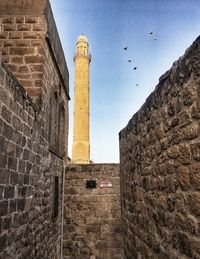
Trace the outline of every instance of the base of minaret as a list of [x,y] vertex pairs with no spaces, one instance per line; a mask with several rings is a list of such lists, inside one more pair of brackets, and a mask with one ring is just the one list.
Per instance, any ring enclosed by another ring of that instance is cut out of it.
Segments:
[[88,141],[75,141],[72,148],[72,159],[73,163],[82,164],[90,164],[90,146]]
[[77,160],[73,161],[75,160],[71,160],[70,163],[75,164],[91,164],[91,161]]

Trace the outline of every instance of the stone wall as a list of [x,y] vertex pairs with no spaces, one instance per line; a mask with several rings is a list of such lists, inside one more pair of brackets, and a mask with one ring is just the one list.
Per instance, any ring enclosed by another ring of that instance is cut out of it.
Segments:
[[0,72],[0,172],[0,258],[59,258],[55,256],[60,254],[61,217],[61,213],[55,221],[52,220],[53,204],[53,176],[58,175],[60,179],[60,186],[59,207],[61,212],[61,200],[62,180],[63,163],[62,160],[48,152],[48,143],[46,138],[42,132],[44,131],[43,120],[38,115],[37,107],[31,101],[30,97],[26,96],[24,90],[12,75],[4,63],[1,63]]
[[[122,248],[121,221],[120,198],[119,186],[120,182],[119,173],[119,164],[91,164],[89,165],[67,165],[65,173],[65,185],[64,192],[65,196],[64,217],[64,259],[113,259],[122,258]],[[87,180],[96,180],[96,188],[86,188]]]
[[9,1],[0,0],[0,47],[2,50],[3,61],[8,65],[18,80],[35,102],[39,103],[41,101],[43,81],[43,71],[45,67],[45,58],[44,60],[45,45],[48,43],[53,56],[55,60],[55,64],[60,75],[63,84],[68,94],[68,71],[55,23],[52,13],[50,5],[48,0],[43,1],[39,0],[34,0],[34,5],[30,0],[26,1],[22,0],[14,1],[13,0]]
[[200,38],[197,39],[181,58],[173,64],[172,68],[162,76],[155,90],[148,98],[143,106],[131,119],[128,124],[120,133],[120,154],[122,206],[122,212],[124,227],[125,259],[140,258],[200,258],[200,143],[200,131],[199,127],[200,117]]
[[[43,65],[37,64],[33,64],[28,67],[28,71],[23,71],[24,76],[29,77],[31,71],[31,77],[34,75],[41,75],[41,84],[37,86],[41,89],[41,99],[40,104],[34,102],[27,92],[27,87],[23,82],[19,83],[20,77],[15,71],[15,67],[21,68],[20,61],[26,60],[23,47],[12,46],[8,47],[8,58],[14,62],[14,67],[10,66],[10,60],[8,63],[5,53],[3,53],[3,60],[0,59],[0,258],[11,259],[25,259],[29,258],[60,259],[61,255],[62,241],[62,208],[63,176],[64,162],[67,152],[68,112],[68,100],[69,96],[68,89],[67,80],[65,80],[58,62],[64,55],[61,47],[58,51],[62,54],[57,54],[50,39],[45,37],[36,44],[38,50],[42,45],[42,52],[41,54]],[[43,16],[21,14],[24,10],[18,6],[21,2],[24,8],[27,7],[24,1],[0,1],[0,14],[6,5],[12,4],[16,7],[13,10],[13,17],[8,15],[0,17],[1,25],[4,31],[10,20],[15,21],[9,26],[17,28],[21,26],[15,23],[19,17],[23,22],[23,28],[28,27],[33,28],[37,23],[33,21],[42,19],[46,23],[44,28],[50,28],[46,20],[51,19],[51,26],[55,25],[53,18],[49,13],[48,19]],[[1,44],[1,50],[6,51],[5,42],[12,44],[17,44],[19,39],[14,40],[6,39],[2,39]],[[22,42],[32,44],[35,39],[23,39]],[[20,51],[12,56],[11,53],[14,49]],[[54,38],[54,42],[60,42],[58,38]],[[45,10],[49,8],[48,1],[44,1],[48,7]],[[28,13],[32,12],[30,4]],[[61,64],[66,64],[65,60],[62,60]],[[37,66],[37,74],[33,71]],[[32,21],[28,26],[27,20]],[[15,16],[18,11],[20,17]],[[12,32],[6,32],[8,36]],[[20,30],[19,34],[24,34]],[[68,77],[67,69],[66,73]]]
[[6,63],[13,72],[19,81],[27,91],[31,97],[41,97],[42,92],[41,85],[42,87],[43,69],[43,49],[42,45],[45,31],[46,31],[46,24],[44,16],[9,15],[0,15],[1,32],[0,33],[0,41],[2,52],[3,58]]

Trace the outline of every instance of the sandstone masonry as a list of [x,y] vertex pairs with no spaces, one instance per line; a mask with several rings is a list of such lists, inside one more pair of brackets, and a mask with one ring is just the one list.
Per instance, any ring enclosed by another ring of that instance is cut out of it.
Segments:
[[67,164],[68,106],[69,95],[67,66],[50,6],[49,0],[0,0],[0,49],[3,53],[0,57],[0,259],[61,259],[63,254],[64,259],[102,259],[167,258],[171,259],[186,258],[200,259],[200,124],[200,36],[180,59],[162,76],[155,90],[148,98],[145,103],[120,133],[120,173],[118,164],[100,164],[78,165]]
[[68,111],[68,71],[63,72],[66,65],[50,6],[48,1],[19,1],[0,1],[0,44],[3,56],[0,60],[0,258],[9,259],[22,259],[31,258],[56,259],[61,257],[62,235],[61,219],[62,215],[62,193],[64,160],[67,153]]
[[132,118],[127,125],[120,133],[120,154],[122,210],[124,230],[125,258],[129,259],[138,258],[200,258],[200,169],[200,132],[199,128],[200,114],[200,38],[197,39],[181,58],[173,64],[172,68],[163,75],[155,90],[148,98],[143,106]]
[[[0,61],[0,258],[7,259],[61,259],[63,254],[66,259],[100,259],[123,258],[123,246],[121,232],[121,219],[119,183],[119,165],[114,164],[68,165],[64,173],[64,164],[67,160],[68,112],[69,89],[68,84],[68,72],[61,45],[49,3],[47,0],[30,0],[6,1],[0,0],[0,47],[2,54]],[[96,180],[96,188],[86,188],[88,180]]]
[[[65,196],[64,217],[64,244],[64,259],[123,259],[123,245],[121,232],[122,232],[120,197],[120,189],[119,164],[91,164],[89,165],[67,165],[65,173],[65,187],[64,192]],[[96,181],[96,188],[87,188],[87,181],[91,180]]]
[[19,0],[17,2],[0,0],[0,47],[2,50],[3,59],[4,61],[12,71],[18,80],[32,98],[34,101],[40,102],[44,90],[43,83],[46,82],[46,78],[44,78],[46,66],[45,65],[45,49],[47,46],[51,55],[55,62],[55,65],[58,69],[62,83],[68,94],[68,70],[66,65],[64,56],[58,34],[53,17],[49,1],[39,0],[34,1],[28,0],[27,1]]

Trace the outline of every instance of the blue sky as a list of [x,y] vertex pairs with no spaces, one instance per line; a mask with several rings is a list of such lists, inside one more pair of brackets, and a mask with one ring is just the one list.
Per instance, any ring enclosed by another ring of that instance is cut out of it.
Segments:
[[[71,99],[69,107],[70,124],[69,145],[69,157],[71,155],[73,120],[74,68],[73,58],[77,37],[83,33],[87,36],[90,46],[90,50],[92,55],[90,81],[90,128],[91,150],[91,159],[95,162],[119,162],[119,149],[118,134],[121,129],[125,127],[132,115],[138,110],[155,87],[158,82],[159,77],[171,67],[173,62],[179,58],[197,37],[200,33],[200,0],[50,0],[66,58],[70,75],[70,93]],[[156,34],[157,40],[153,40],[153,37],[148,33],[152,31]],[[122,49],[126,46],[128,47],[127,51]],[[127,62],[130,58],[132,62]],[[134,66],[138,67],[134,71]]]

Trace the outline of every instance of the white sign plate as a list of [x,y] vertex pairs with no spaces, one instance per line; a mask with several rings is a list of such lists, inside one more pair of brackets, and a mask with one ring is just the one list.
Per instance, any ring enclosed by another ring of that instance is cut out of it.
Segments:
[[112,187],[112,181],[110,180],[101,180],[100,183],[100,187],[103,188],[108,188]]

